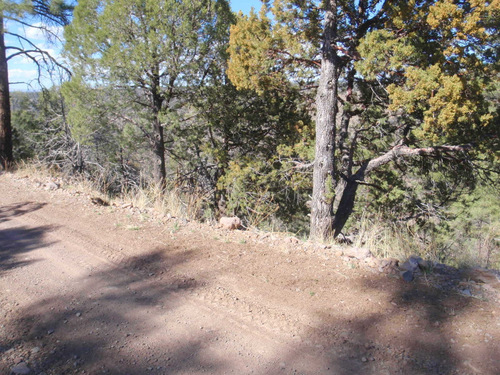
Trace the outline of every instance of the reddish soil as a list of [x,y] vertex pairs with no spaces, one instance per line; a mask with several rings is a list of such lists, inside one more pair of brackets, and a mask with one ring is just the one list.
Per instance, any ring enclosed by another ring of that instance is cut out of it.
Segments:
[[49,191],[18,175],[4,174],[0,176],[0,373],[59,374],[442,374],[500,374],[500,311],[498,302],[492,299],[465,297],[454,291],[432,287],[424,277],[410,283],[345,262],[334,254],[335,250],[281,236],[247,231],[226,231],[205,225],[173,219],[160,221],[149,212],[140,212],[136,209],[96,205],[86,196],[67,189]]

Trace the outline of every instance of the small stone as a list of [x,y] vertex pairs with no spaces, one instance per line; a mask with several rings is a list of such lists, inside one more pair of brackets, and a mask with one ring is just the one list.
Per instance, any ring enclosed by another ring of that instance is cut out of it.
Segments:
[[48,335],[52,335],[55,331],[52,329],[48,330],[47,333]]
[[285,369],[286,367],[286,363],[285,362],[281,362],[279,365],[281,369]]
[[35,354],[39,352],[40,352],[41,349],[38,347],[34,347],[33,349],[32,347],[31,353]]
[[463,289],[461,292],[461,294],[465,295],[463,296],[471,297],[472,295],[471,291],[468,289]]
[[31,372],[30,368],[28,367],[26,363],[22,362],[11,368],[11,374],[15,375],[19,375],[30,374]]
[[366,362],[369,360],[367,358],[363,356],[361,359],[362,362]]
[[401,273],[401,277],[402,277],[404,281],[409,282],[413,281],[414,277],[413,272],[408,270]]
[[235,216],[236,217],[221,217],[219,221],[220,226],[224,229],[229,230],[235,230],[240,228],[242,224],[240,219],[239,218]]
[[81,317],[82,313],[81,315],[81,312],[77,312],[75,315],[77,316],[75,317]]

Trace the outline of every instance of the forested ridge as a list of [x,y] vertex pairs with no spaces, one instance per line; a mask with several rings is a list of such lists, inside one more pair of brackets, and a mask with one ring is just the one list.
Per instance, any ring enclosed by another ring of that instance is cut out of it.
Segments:
[[[406,247],[416,254],[444,262],[500,268],[499,132],[499,1],[386,1],[286,0],[264,1],[261,9],[246,15],[232,12],[227,0],[195,0],[188,2],[165,0],[80,0],[74,4],[61,1],[2,1],[0,21],[28,23],[34,19],[64,27],[64,59],[53,61],[25,41],[25,50],[4,43],[10,28],[1,26],[0,64],[0,160],[4,169],[15,161],[40,162],[68,175],[86,177],[110,196],[150,189],[163,194],[174,192],[186,204],[195,204],[194,217],[209,221],[224,216],[238,215],[247,226],[291,232],[318,240],[343,240],[372,246],[387,255],[396,247]],[[9,92],[7,69],[9,57],[24,52],[43,68],[62,69],[63,82],[36,92]]]

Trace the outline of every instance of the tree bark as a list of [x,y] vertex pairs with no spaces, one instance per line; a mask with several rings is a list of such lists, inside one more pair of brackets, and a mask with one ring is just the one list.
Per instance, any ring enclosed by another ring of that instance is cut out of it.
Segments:
[[154,130],[155,134],[154,135],[155,138],[154,143],[154,150],[155,162],[154,169],[155,179],[156,183],[160,186],[162,190],[166,188],[166,168],[165,155],[164,130],[160,123],[159,118],[155,119]]
[[343,190],[341,193],[341,198],[337,210],[333,219],[332,227],[333,231],[333,238],[335,238],[340,234],[352,212],[353,212],[355,200],[356,195],[359,184],[358,180],[350,178],[343,186]]
[[335,124],[337,112],[337,94],[338,86],[337,67],[338,59],[337,54],[333,47],[337,37],[337,0],[327,0],[326,5],[326,12],[325,16],[321,66],[319,85],[316,101],[316,129],[315,160],[313,174],[313,193],[311,207],[310,238],[323,240],[331,236],[333,212],[333,191],[335,178],[334,173],[335,141]]
[[[164,129],[160,120],[160,115],[163,105],[164,99],[160,92],[160,77],[159,73],[160,69],[159,63],[157,63],[152,66],[151,71],[152,75],[151,86],[152,110],[153,114],[153,153],[155,158],[154,163],[154,175],[155,181],[162,190],[165,190],[166,186],[166,169],[165,148]],[[156,53],[153,57],[156,59]]]
[[8,65],[6,54],[4,35],[4,26],[3,17],[0,13],[0,166],[6,169],[13,161],[13,153],[12,136],[11,119],[10,96],[9,88]]

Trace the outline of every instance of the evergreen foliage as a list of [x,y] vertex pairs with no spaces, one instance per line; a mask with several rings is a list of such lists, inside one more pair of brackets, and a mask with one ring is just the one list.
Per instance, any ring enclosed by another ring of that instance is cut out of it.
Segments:
[[[207,78],[220,48],[231,17],[228,4],[223,0],[203,0],[184,2],[169,0],[160,1],[84,0],[76,7],[72,24],[65,30],[66,48],[75,76],[66,91],[69,100],[74,100],[75,108],[70,115],[79,122],[77,104],[89,105],[72,98],[70,94],[82,89],[86,91],[93,90],[116,94],[110,110],[114,117],[136,126],[149,142],[154,158],[153,164],[157,183],[164,186],[166,182],[165,144],[172,143],[169,133],[164,132],[195,90],[202,85]],[[131,111],[134,116],[128,116]]]
[[[316,119],[316,146],[311,236],[322,238],[339,234],[354,209],[355,198],[360,184],[377,184],[382,192],[388,184],[387,178],[407,178],[404,171],[394,169],[387,171],[386,164],[412,158],[412,169],[450,165],[458,162],[471,165],[472,160],[485,160],[485,154],[492,160],[498,152],[498,107],[492,108],[491,101],[485,100],[485,93],[492,83],[498,82],[498,35],[499,2],[479,1],[456,2],[446,0],[424,1],[281,1],[265,2],[259,14],[240,15],[237,23],[231,30],[229,76],[236,86],[261,92],[268,86],[297,86],[308,89],[315,78],[318,83],[318,91],[304,90],[309,97],[304,101],[315,101]],[[470,173],[479,168],[464,168]],[[422,158],[434,160],[430,163]]]
[[84,173],[112,194],[158,183],[158,192],[169,188],[196,197],[198,216],[210,219],[223,215],[239,215],[247,226],[291,231],[321,239],[343,233],[358,235],[359,244],[366,241],[367,227],[385,226],[374,235],[381,247],[402,246],[434,260],[499,267],[498,194],[493,186],[498,182],[499,160],[498,2],[437,0],[421,1],[264,1],[259,13],[233,15],[225,0],[197,0],[192,2],[139,0],[81,0],[76,8],[72,22],[65,30],[67,56],[73,73],[71,81],[58,88],[35,95],[15,94],[14,111],[16,158],[36,157],[68,171]]

